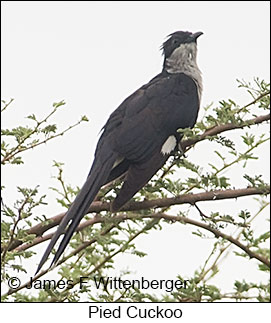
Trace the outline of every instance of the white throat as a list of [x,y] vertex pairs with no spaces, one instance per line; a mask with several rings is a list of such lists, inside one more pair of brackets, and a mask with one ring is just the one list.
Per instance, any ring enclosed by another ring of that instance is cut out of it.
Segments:
[[182,73],[186,74],[194,80],[197,86],[199,98],[201,101],[202,87],[203,89],[202,82],[201,72],[198,66],[196,61],[197,53],[197,47],[196,43],[192,42],[192,43],[181,44],[179,47],[174,50],[170,57],[166,59],[166,64],[165,68],[167,72],[171,74]]

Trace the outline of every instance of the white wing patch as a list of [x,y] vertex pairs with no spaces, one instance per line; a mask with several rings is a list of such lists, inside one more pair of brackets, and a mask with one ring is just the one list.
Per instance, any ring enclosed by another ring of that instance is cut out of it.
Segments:
[[125,158],[118,158],[115,162],[112,168],[112,169],[118,166],[124,159]]
[[172,136],[169,136],[167,140],[164,143],[162,147],[161,152],[164,155],[169,154],[175,149],[177,142],[175,136],[171,135]]

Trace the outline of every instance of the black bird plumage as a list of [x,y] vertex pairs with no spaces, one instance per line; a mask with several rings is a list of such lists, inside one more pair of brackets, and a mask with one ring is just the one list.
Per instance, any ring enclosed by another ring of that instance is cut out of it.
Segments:
[[200,104],[201,86],[200,72],[196,64],[196,40],[202,33],[194,33],[178,31],[170,35],[168,39],[163,43],[162,48],[164,56],[164,62],[162,72],[127,98],[110,116],[104,127],[96,148],[94,161],[85,183],[64,217],[48,246],[41,260],[36,273],[40,270],[47,259],[58,239],[65,232],[64,236],[58,248],[51,265],[56,263],[64,251],[78,225],[102,186],[126,173],[123,185],[117,197],[112,203],[111,209],[113,213],[118,210],[140,190],[164,164],[172,152],[177,147],[180,137],[177,130],[183,128],[193,127],[196,121]]

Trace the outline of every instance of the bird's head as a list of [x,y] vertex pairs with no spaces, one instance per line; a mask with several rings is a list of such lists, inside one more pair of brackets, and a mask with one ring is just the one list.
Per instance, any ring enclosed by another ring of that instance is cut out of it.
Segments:
[[164,64],[164,68],[170,72],[174,73],[173,69],[174,70],[178,68],[178,66],[185,64],[191,64],[196,63],[197,47],[197,38],[203,34],[202,32],[198,32],[194,33],[188,32],[178,31],[169,35],[167,40],[163,43],[162,48],[165,57]]

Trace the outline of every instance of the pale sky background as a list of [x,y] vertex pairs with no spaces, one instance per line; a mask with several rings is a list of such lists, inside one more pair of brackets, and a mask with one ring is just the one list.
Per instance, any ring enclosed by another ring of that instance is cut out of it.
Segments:
[[[27,124],[26,116],[33,113],[41,118],[51,111],[53,102],[65,100],[66,106],[57,113],[53,120],[61,129],[76,122],[83,115],[87,115],[90,121],[74,129],[64,136],[23,155],[25,166],[4,166],[2,183],[8,187],[4,196],[6,203],[11,203],[17,197],[15,186],[34,187],[39,183],[42,194],[47,194],[48,207],[36,209],[39,215],[46,211],[47,216],[52,216],[64,210],[55,202],[55,194],[47,188],[58,183],[51,177],[57,174],[51,166],[54,160],[65,163],[64,176],[67,183],[81,187],[89,170],[98,137],[98,133],[110,114],[126,97],[161,71],[162,57],[159,48],[167,35],[178,30],[201,31],[205,34],[198,39],[198,64],[203,74],[204,86],[202,106],[224,99],[232,98],[242,105],[251,101],[250,97],[237,87],[236,78],[251,81],[256,76],[269,82],[269,45],[270,29],[269,3],[264,1],[238,2],[180,2],[124,2],[65,2],[11,2],[3,1],[2,10],[2,100],[16,99],[2,118],[2,127],[7,128]],[[121,268],[129,268],[134,271],[134,279],[143,276],[147,279],[175,279],[179,273],[190,277],[208,255],[213,241],[204,241],[190,233],[196,228],[175,224],[140,238],[136,243],[140,250],[148,253],[148,257],[140,258],[120,255],[117,259],[115,276]],[[235,280],[259,281],[266,280],[266,275],[258,273],[256,260],[248,262],[233,256],[226,259],[221,271],[212,282],[222,288],[224,292],[230,291]],[[243,198],[236,202],[231,200],[200,205],[206,211],[236,212],[247,207],[253,212],[257,210],[257,204],[249,199]],[[203,165],[210,162],[206,147],[201,144],[188,154],[188,159],[197,161],[202,160]],[[257,174],[261,172],[267,181],[269,174],[269,160],[266,155],[267,163],[261,164],[255,162],[249,170]],[[39,254],[33,261],[32,275],[46,244],[41,244],[37,250]],[[258,221],[259,234],[268,225],[265,221]],[[246,182],[237,180],[236,185],[243,188]],[[267,152],[267,144],[262,152]]]

